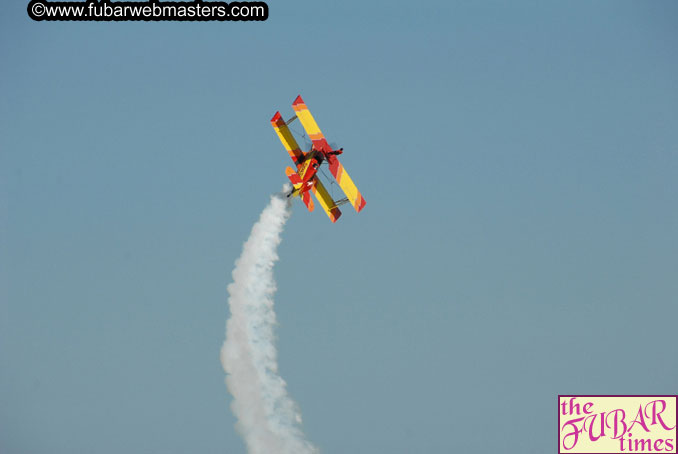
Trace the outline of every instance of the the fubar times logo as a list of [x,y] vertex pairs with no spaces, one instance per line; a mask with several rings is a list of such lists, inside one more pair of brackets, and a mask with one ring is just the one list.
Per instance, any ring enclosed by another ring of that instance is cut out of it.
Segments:
[[678,395],[632,395],[624,396],[602,395],[558,395],[558,410],[559,454],[605,454],[656,453],[673,454],[677,453],[678,430],[676,424],[678,417]]

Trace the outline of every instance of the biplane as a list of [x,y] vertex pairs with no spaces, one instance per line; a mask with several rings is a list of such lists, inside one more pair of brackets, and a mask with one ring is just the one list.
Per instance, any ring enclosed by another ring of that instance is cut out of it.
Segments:
[[[291,167],[286,167],[286,173],[292,184],[293,188],[287,196],[292,197],[300,197],[310,212],[314,210],[314,202],[310,196],[311,192],[333,223],[342,215],[339,206],[350,203],[358,213],[364,208],[366,202],[349,175],[336,157],[343,152],[343,147],[335,150],[328,143],[307,107],[302,98],[298,96],[292,104],[295,114],[290,120],[285,121],[279,111],[270,119],[273,127],[296,166],[296,170]],[[346,196],[339,200],[334,200],[320,179],[318,173],[322,165],[327,165],[330,172]],[[296,118],[300,121],[312,143],[309,151],[302,151],[288,127]]]

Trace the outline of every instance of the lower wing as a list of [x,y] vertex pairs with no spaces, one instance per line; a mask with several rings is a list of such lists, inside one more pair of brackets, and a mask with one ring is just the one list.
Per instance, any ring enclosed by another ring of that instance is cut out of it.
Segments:
[[330,171],[341,188],[356,211],[359,212],[363,209],[366,204],[365,200],[359,191],[351,178],[342,165],[336,157],[332,157],[329,161],[329,167]]
[[341,215],[341,210],[337,207],[335,202],[330,195],[318,177],[316,175],[315,179],[315,183],[312,189],[315,196],[319,203],[330,219],[333,223],[337,221]]

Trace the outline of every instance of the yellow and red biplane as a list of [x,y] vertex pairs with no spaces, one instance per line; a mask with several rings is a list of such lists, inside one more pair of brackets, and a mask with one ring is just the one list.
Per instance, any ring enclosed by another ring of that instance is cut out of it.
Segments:
[[[292,105],[296,115],[286,122],[278,111],[271,120],[272,125],[296,166],[296,171],[291,167],[286,167],[286,173],[293,185],[293,189],[287,197],[299,196],[310,212],[315,208],[310,195],[311,191],[333,223],[342,215],[339,206],[346,203],[351,203],[358,213],[364,208],[366,202],[336,156],[343,152],[343,148],[335,150],[329,145],[302,98],[298,96]],[[347,197],[336,202],[332,197],[318,177],[317,172],[324,163],[328,165],[330,172]],[[298,118],[312,143],[310,151],[304,152],[300,148],[287,125]]]

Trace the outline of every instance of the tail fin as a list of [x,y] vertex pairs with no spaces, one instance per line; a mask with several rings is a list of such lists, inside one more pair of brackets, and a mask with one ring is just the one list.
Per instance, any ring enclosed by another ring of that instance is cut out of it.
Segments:
[[302,181],[298,174],[289,166],[286,169],[286,174],[293,185],[294,189],[287,197],[293,197],[300,196],[309,211],[314,211],[314,203],[312,199],[309,191],[300,192]]

